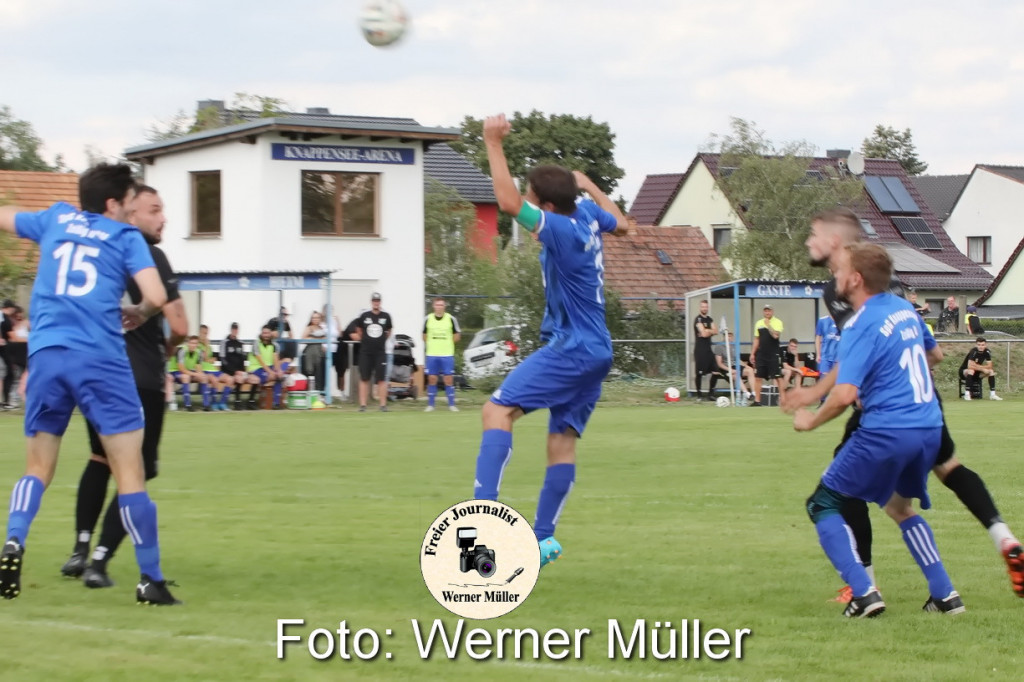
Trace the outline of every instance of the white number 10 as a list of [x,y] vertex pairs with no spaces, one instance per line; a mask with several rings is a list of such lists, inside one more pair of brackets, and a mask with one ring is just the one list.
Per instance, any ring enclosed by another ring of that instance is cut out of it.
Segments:
[[900,359],[900,367],[908,371],[908,379],[913,389],[915,403],[931,402],[934,394],[933,386],[931,382],[927,359],[923,349],[919,344],[904,350]]
[[[100,253],[100,248],[80,245],[70,242],[66,242],[52,252],[53,257],[59,260],[56,288],[56,295],[67,295],[77,297],[84,296],[93,290],[96,284],[98,274],[95,266],[85,259],[90,258],[96,258]],[[68,285],[67,280],[69,271],[83,273],[85,277],[85,283],[81,285]]]

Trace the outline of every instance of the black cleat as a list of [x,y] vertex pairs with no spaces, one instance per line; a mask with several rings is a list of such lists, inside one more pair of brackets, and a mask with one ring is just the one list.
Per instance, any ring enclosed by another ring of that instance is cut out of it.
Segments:
[[234,410],[236,411],[240,411],[244,408],[241,402],[235,402],[234,405]]
[[91,564],[85,568],[82,578],[83,584],[88,588],[106,588],[113,587],[115,584],[109,576],[104,568],[95,564]]
[[210,412],[212,411],[212,407],[209,405],[204,405],[202,409],[205,412]]
[[141,604],[162,606],[171,605],[179,605],[183,603],[173,597],[168,588],[169,582],[165,580],[161,581],[152,580],[149,576],[143,574],[141,577],[136,589],[137,602]]
[[941,600],[931,597],[926,601],[922,609],[929,612],[937,612],[950,615],[955,615],[963,613],[966,611],[965,607],[958,593],[954,590],[948,596]]
[[881,595],[873,586],[864,596],[852,598],[842,614],[848,618],[871,618],[879,615],[885,611],[885,604]]
[[0,552],[0,597],[10,600],[20,595],[20,575],[23,563],[24,549],[17,539],[12,537],[5,544]]
[[82,576],[87,564],[87,558],[89,550],[88,545],[77,543],[71,555],[61,569],[61,574],[67,577],[74,578],[78,578]]
[[187,405],[185,408],[185,410],[189,412],[193,412],[195,411],[195,407],[192,405]]

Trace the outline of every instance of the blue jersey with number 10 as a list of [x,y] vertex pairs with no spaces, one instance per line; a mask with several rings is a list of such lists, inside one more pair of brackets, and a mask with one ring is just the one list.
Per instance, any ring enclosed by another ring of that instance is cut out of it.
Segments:
[[65,203],[58,203],[39,213],[16,213],[15,224],[18,236],[36,241],[40,247],[39,263],[31,297],[29,350],[30,354],[47,347],[61,347],[96,355],[126,354],[121,321],[121,302],[127,279],[145,268],[155,267],[149,248],[137,228],[99,215],[80,211]]
[[582,353],[595,357],[612,357],[611,340],[605,319],[603,247],[601,232],[611,232],[616,228],[617,219],[590,200],[579,201],[573,214],[568,216],[544,211],[536,228],[538,239],[543,246],[540,257],[545,289],[546,306],[540,339],[556,351]]
[[871,297],[844,325],[839,345],[839,369],[837,383],[857,386],[862,407],[861,428],[882,430],[938,427],[942,425],[942,415],[936,396],[926,352],[935,347],[936,343],[912,305],[904,299],[889,293],[882,293]]

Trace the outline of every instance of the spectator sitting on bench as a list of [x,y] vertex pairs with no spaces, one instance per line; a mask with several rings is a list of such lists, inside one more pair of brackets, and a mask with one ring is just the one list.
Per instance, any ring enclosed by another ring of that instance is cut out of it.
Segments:
[[[252,350],[248,358],[248,369],[250,377],[255,377],[261,386],[273,385],[273,409],[283,409],[281,403],[282,383],[285,373],[282,369],[280,356],[275,346],[272,330],[268,326],[264,326],[261,331],[260,337],[254,341]],[[259,391],[254,389],[250,394],[249,409],[259,409],[258,399]]]
[[[719,343],[713,346],[713,352],[716,364],[715,371],[710,376],[709,395],[713,396],[719,378],[728,380],[729,374],[729,367],[726,359],[727,353],[725,344]],[[738,355],[735,359],[735,366],[742,369],[742,379],[738,378],[736,368],[732,369],[731,373],[734,384],[739,381],[738,386],[743,392],[745,400],[750,401],[754,396],[752,391],[754,380],[754,369],[749,364],[744,363]],[[734,334],[730,330],[727,334],[727,343],[730,345],[734,344]]]
[[[222,377],[230,377],[235,390],[234,410],[242,410],[241,391],[242,386],[249,385],[250,400],[258,390],[259,378],[255,376],[247,374],[245,370],[247,357],[242,341],[238,339],[239,324],[235,322],[231,324],[229,333],[221,343],[220,352]],[[222,395],[222,404],[227,405],[227,388]]]
[[199,348],[203,354],[202,368],[207,380],[212,398],[212,411],[218,411],[227,410],[227,398],[234,383],[233,377],[222,372],[215,363],[218,358],[214,352],[209,337],[209,327],[204,324],[199,327]]
[[970,350],[963,360],[959,370],[960,377],[965,383],[964,400],[971,400],[973,387],[977,385],[979,395],[981,391],[980,383],[983,377],[987,377],[990,390],[989,400],[1003,400],[995,392],[996,373],[993,368],[991,353],[987,347],[987,340],[983,337],[977,337],[976,342],[976,347]]
[[185,410],[194,411],[191,399],[191,384],[199,384],[201,392],[204,411],[210,411],[210,395],[207,377],[202,367],[204,355],[199,346],[199,339],[198,335],[192,335],[187,340],[186,344],[178,348],[176,365],[177,369],[172,373],[176,381],[182,385]]

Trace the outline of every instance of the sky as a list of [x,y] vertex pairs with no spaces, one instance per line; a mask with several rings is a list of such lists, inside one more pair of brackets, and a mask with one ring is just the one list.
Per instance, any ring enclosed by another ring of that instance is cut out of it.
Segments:
[[615,135],[615,160],[626,172],[616,191],[631,202],[647,174],[685,171],[696,152],[707,148],[712,135],[728,133],[732,116],[754,121],[775,142],[806,140],[820,149],[856,149],[877,124],[911,129],[920,157],[929,164],[928,174],[968,173],[975,163],[1024,165],[1024,40],[1024,3],[994,0],[972,2],[867,0],[849,3],[802,0],[692,2],[688,0],[402,0],[411,24],[401,43],[386,49],[370,47],[357,29],[363,0],[246,1],[196,0],[156,3],[121,0],[0,0],[0,103],[31,124],[44,141],[47,160],[59,153],[73,170],[85,169],[87,145],[111,157],[145,140],[146,130],[205,99],[231,100],[237,91],[283,98],[294,111],[327,106],[331,113],[410,117],[427,126],[457,126],[464,117],[515,111],[583,115],[608,124]]

